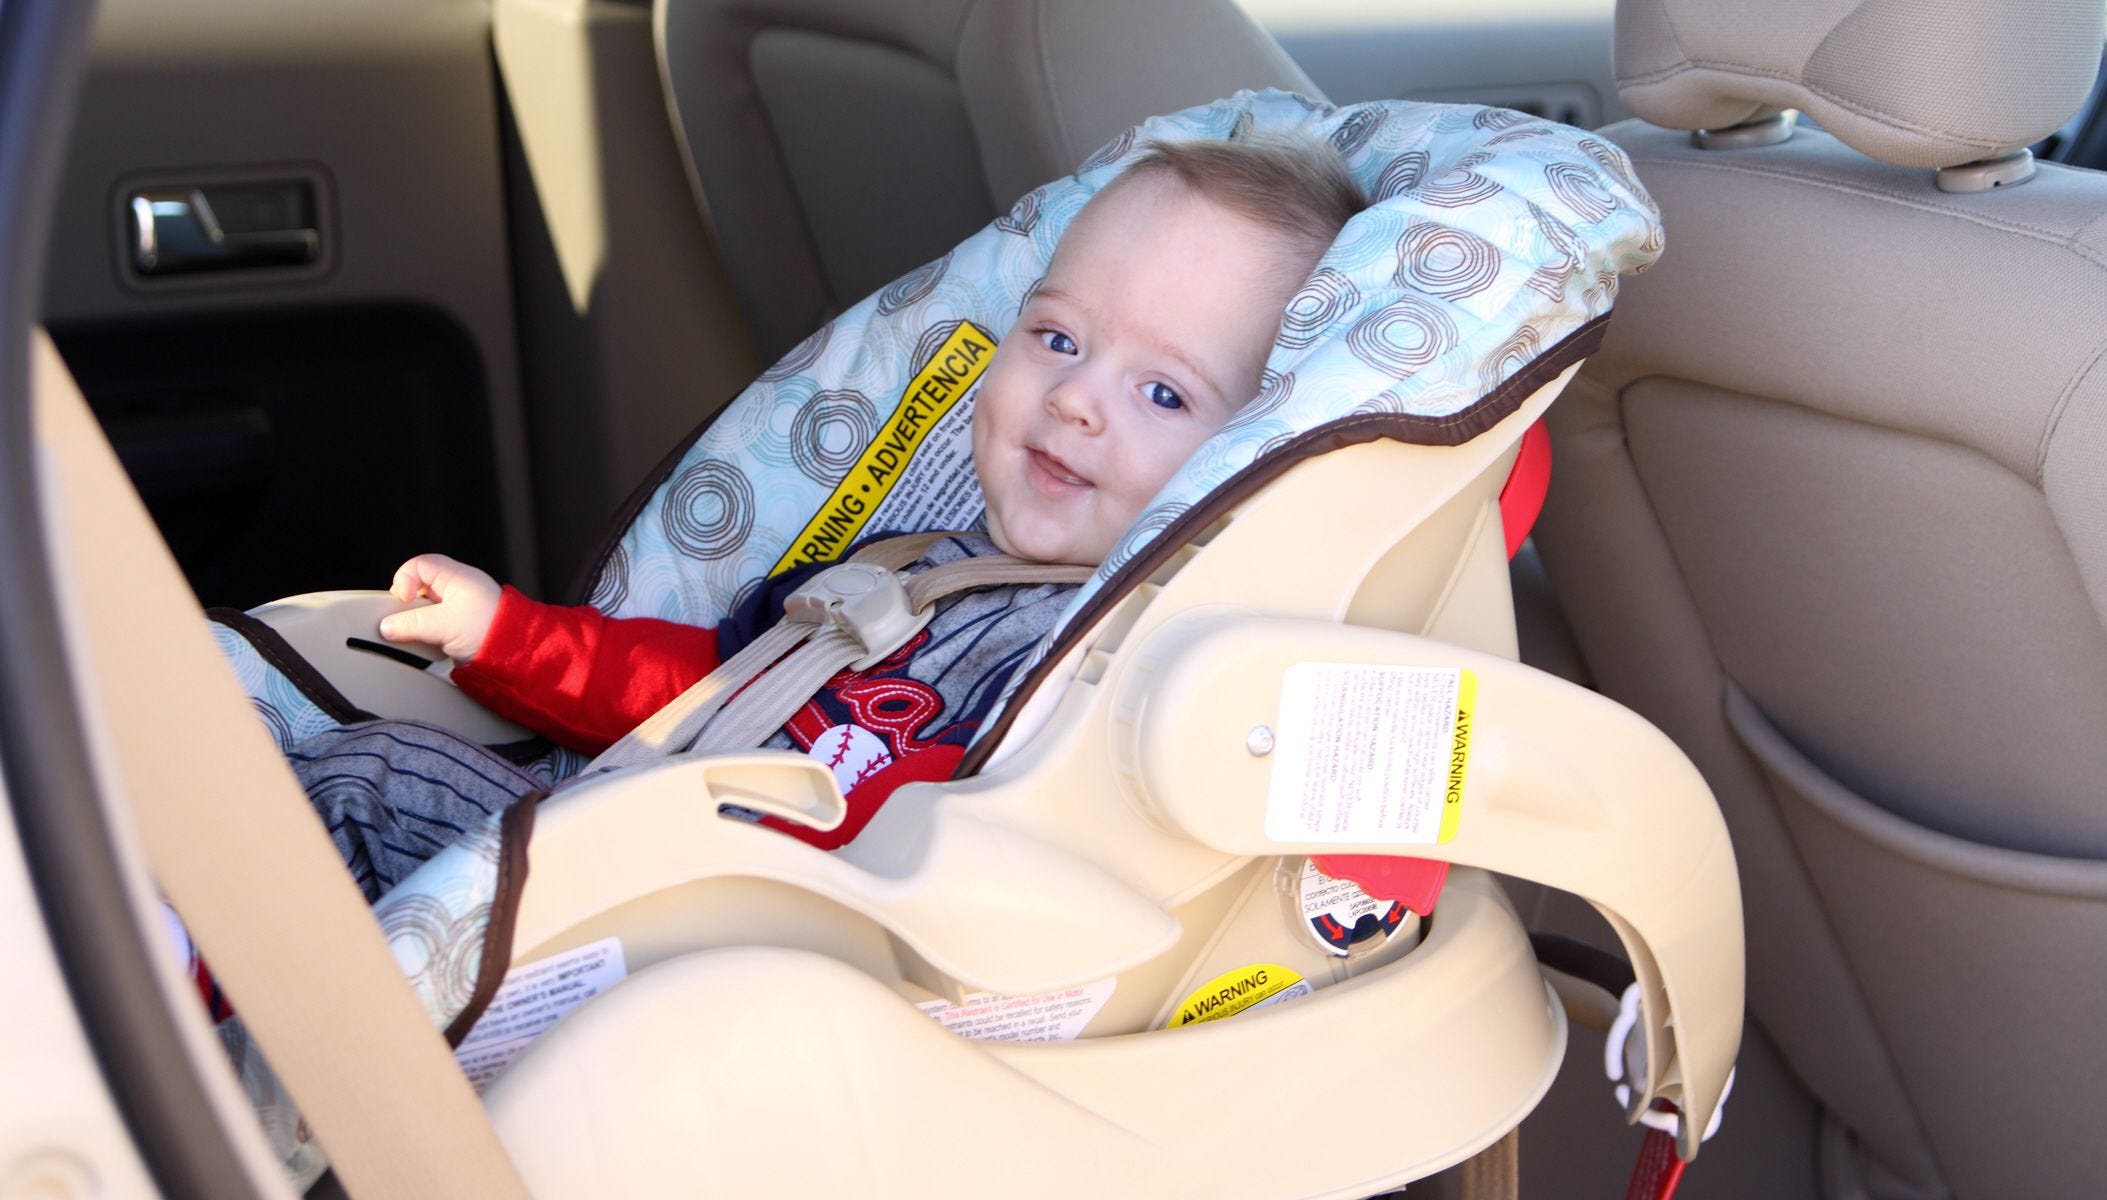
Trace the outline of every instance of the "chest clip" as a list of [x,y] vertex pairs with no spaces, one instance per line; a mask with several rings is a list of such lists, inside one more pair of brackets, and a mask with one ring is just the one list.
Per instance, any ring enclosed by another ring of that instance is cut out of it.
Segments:
[[933,603],[919,613],[914,610],[901,574],[870,563],[844,562],[820,571],[791,594],[785,603],[785,620],[845,631],[864,649],[865,655],[849,665],[850,670],[863,671],[890,656],[930,622],[936,607]]

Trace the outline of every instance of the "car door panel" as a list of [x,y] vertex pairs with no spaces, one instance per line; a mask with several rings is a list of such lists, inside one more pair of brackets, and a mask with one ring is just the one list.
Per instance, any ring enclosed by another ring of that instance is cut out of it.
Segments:
[[[253,604],[285,592],[384,580],[396,560],[420,549],[449,550],[521,579],[534,569],[504,207],[499,98],[490,59],[488,7],[476,0],[372,0],[358,4],[221,0],[184,5],[180,18],[149,0],[110,0],[102,8],[55,225],[44,296],[45,319],[207,603]],[[227,232],[273,224],[311,227],[319,244],[314,261],[256,266],[242,260],[165,277],[141,272],[135,204],[142,191],[160,197],[205,192]],[[313,206],[298,213],[302,186]]]

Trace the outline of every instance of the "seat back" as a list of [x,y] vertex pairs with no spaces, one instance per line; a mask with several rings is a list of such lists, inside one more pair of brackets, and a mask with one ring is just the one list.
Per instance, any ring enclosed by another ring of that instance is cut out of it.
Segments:
[[[2043,163],[2034,174],[2014,151],[2057,128],[2086,96],[2100,54],[2102,10],[2086,0],[2028,6],[1856,4],[1790,13],[1687,0],[1627,0],[1618,11],[1617,71],[1637,120],[1605,131],[1631,154],[1672,235],[1660,267],[1628,285],[1606,342],[1550,417],[1559,465],[1537,541],[1601,688],[1666,729],[1703,769],[1729,817],[1747,897],[1751,1012],[1857,1147],[1874,1195],[2096,1195],[2107,1147],[2090,1129],[2107,1106],[2107,1064],[2095,1017],[2107,967],[2107,477],[2107,378],[2100,370],[2107,319],[2107,177]],[[1778,107],[1802,109],[1823,127],[1793,131]]]
[[951,248],[1042,182],[1071,173],[1088,153],[1152,113],[1177,111],[1246,88],[1279,87],[1312,96],[1320,94],[1280,48],[1229,0],[1156,0],[1144,6],[1105,0],[935,0],[908,6],[855,0],[655,0],[661,75],[697,193],[715,229],[731,285],[748,317],[763,361],[773,360],[852,303]]

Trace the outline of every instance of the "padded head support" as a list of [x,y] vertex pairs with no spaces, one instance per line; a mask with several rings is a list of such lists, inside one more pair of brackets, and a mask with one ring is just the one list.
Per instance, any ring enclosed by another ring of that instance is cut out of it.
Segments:
[[2027,146],[2059,128],[2086,99],[2099,66],[2105,13],[2096,0],[2048,0],[2017,6],[1995,0],[1819,0],[1791,5],[1748,5],[1707,0],[1618,0],[1614,64],[1622,97],[1633,112],[1651,123],[1675,129],[1719,129],[1750,120],[1767,107],[1802,109],[1843,142],[1868,155],[1902,166],[1943,167],[1997,156]]
[[1182,544],[1219,490],[1350,440],[1460,444],[1497,422],[1517,396],[1501,388],[1612,307],[1621,275],[1650,265],[1664,245],[1656,211],[1620,150],[1582,131],[1498,109],[1396,101],[1339,108],[1269,88],[1159,117],[1119,133],[1068,177],[1041,186],[954,249],[870,296],[791,350],[724,410],[685,453],[602,562],[590,601],[607,613],[713,625],[743,590],[798,562],[833,560],[864,533],[964,528],[981,520],[983,505],[967,438],[974,387],[1075,214],[1152,142],[1293,135],[1330,142],[1373,203],[1349,222],[1288,307],[1265,366],[1262,392],[1191,456],[1138,518],[1096,576],[1077,591],[1064,627],[1101,593],[1114,598],[1146,573],[1145,549]]

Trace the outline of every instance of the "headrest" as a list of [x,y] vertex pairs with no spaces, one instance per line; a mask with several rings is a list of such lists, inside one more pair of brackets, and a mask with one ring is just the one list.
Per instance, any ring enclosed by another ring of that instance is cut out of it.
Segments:
[[1723,0],[1619,0],[1616,13],[1615,68],[1621,95],[1634,114],[1654,124],[1677,129],[1720,129],[1749,120],[1765,107],[1801,109],[1844,143],[1872,157],[1903,166],[1945,167],[2015,152],[2057,130],[2087,98],[2100,62],[2106,9],[2096,0],[1809,0],[1794,4],[1752,4]]
[[833,560],[863,534],[973,527],[985,508],[969,456],[972,395],[995,347],[1046,270],[1062,232],[1087,201],[1156,142],[1294,134],[1330,140],[1373,203],[1349,222],[1289,306],[1265,366],[1262,393],[1200,447],[1150,504],[1069,610],[1064,629],[1148,568],[1147,555],[1181,543],[1224,489],[1254,487],[1289,463],[1338,445],[1381,438],[1437,444],[1462,443],[1508,415],[1548,366],[1575,362],[1615,298],[1619,275],[1651,264],[1663,246],[1657,211],[1620,149],[1583,131],[1500,109],[1391,101],[1338,108],[1270,89],[1157,118],[1120,134],[1067,177],[1039,188],[946,256],[908,274],[817,331],[757,379],[684,453],[605,560],[590,599],[604,611],[710,625],[764,578],[802,562]]

